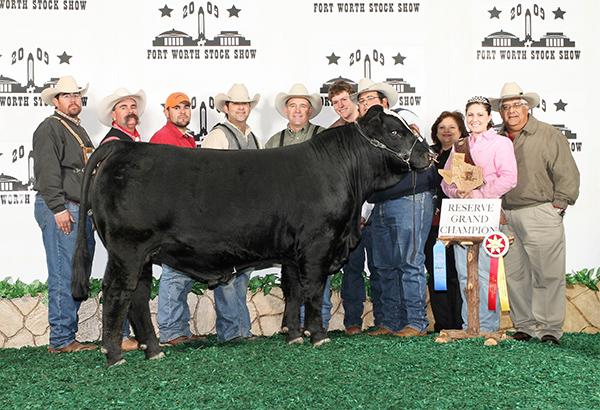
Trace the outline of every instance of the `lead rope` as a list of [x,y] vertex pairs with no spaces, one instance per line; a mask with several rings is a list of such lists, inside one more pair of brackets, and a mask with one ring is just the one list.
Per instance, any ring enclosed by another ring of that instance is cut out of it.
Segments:
[[[416,238],[416,202],[415,198],[416,184],[416,172],[412,171],[414,172],[411,172],[412,176],[412,185],[413,193],[412,191],[413,213],[413,230],[412,234],[413,238],[413,244],[417,245]],[[413,246],[412,258],[412,262],[414,263],[416,258],[416,250],[417,250],[416,246]]]

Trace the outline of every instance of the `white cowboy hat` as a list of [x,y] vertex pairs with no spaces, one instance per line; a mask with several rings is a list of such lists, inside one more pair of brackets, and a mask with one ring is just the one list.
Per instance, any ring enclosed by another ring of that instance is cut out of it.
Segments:
[[357,104],[360,94],[365,92],[372,91],[376,91],[381,93],[387,98],[390,110],[398,101],[398,94],[394,87],[387,83],[383,82],[376,83],[370,79],[364,78],[359,81],[357,92],[351,95],[351,99]]
[[223,112],[223,108],[226,102],[246,103],[250,103],[250,109],[254,108],[260,100],[260,94],[255,94],[253,98],[250,98],[248,91],[245,85],[237,83],[232,85],[227,94],[219,93],[214,98],[215,106],[218,111]]
[[49,105],[53,105],[52,101],[58,94],[67,93],[79,93],[84,96],[89,86],[89,82],[84,88],[78,86],[75,80],[72,76],[63,76],[58,80],[56,84],[45,89],[41,93],[41,97],[44,103]]
[[500,106],[503,100],[505,100],[517,98],[521,98],[527,101],[529,107],[532,108],[536,107],[539,104],[540,98],[538,94],[533,92],[529,93],[524,93],[520,86],[514,82],[508,82],[510,83],[505,83],[501,90],[500,94],[500,98],[489,98],[490,103],[492,110],[496,111],[500,111]]
[[320,95],[316,93],[311,95],[303,84],[298,83],[293,85],[288,93],[280,92],[275,99],[275,107],[280,114],[285,118],[288,118],[284,111],[287,101],[291,98],[303,98],[307,99],[313,108],[310,117],[312,119],[318,115],[322,108],[322,103]]
[[144,91],[140,89],[137,93],[133,94],[124,88],[118,88],[110,95],[102,99],[98,106],[98,118],[101,123],[109,127],[112,127],[112,112],[116,104],[122,100],[127,98],[131,98],[135,100],[137,104],[137,108],[138,116],[141,117],[145,109],[146,103],[146,95]]

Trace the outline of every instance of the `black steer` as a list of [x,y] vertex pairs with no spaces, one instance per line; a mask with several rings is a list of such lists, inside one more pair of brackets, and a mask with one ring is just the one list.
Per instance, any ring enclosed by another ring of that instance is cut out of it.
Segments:
[[121,327],[127,313],[140,344],[145,345],[147,359],[163,357],[150,319],[149,300],[151,272],[143,267],[151,263],[164,263],[210,285],[216,285],[230,279],[239,270],[267,262],[283,264],[282,286],[286,302],[285,316],[289,342],[297,342],[300,337],[299,308],[303,302],[306,309],[306,329],[310,331],[312,344],[320,344],[328,337],[321,323],[321,303],[326,276],[339,270],[359,239],[359,222],[362,204],[371,193],[397,183],[410,168],[421,169],[430,165],[431,153],[424,141],[416,137],[397,116],[384,113],[381,107],[373,107],[358,123],[324,131],[306,143],[270,150],[194,150],[142,143],[112,142],[98,148],[87,165],[82,188],[78,244],[74,261],[73,296],[79,300],[87,298],[91,268],[91,261],[85,244],[84,216],[91,207],[97,231],[109,254],[103,281],[103,346],[110,365],[121,362]]

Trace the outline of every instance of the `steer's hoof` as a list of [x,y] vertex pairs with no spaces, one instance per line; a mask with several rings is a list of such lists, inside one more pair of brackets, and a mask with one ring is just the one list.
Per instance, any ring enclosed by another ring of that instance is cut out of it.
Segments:
[[108,352],[108,350],[106,348],[102,347],[101,347],[100,351],[101,353],[106,355]]
[[143,351],[147,350],[148,346],[145,344],[140,344],[139,347],[139,349]]
[[289,346],[290,345],[297,344],[302,344],[304,343],[304,339],[302,337],[299,337],[292,339],[288,341]]
[[159,353],[151,357],[149,357],[149,360],[159,360],[165,358],[165,354],[163,352],[159,352]]
[[114,363],[109,365],[109,367],[114,367],[122,365],[126,363],[126,360],[122,358],[123,359],[121,359]]
[[318,347],[330,342],[331,342],[331,339],[327,337],[325,338],[320,340],[313,343],[314,348],[315,347]]

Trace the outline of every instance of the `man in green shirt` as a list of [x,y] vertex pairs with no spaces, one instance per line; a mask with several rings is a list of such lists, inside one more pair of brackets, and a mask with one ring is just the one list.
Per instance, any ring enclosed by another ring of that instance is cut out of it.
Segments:
[[305,86],[301,84],[294,84],[288,93],[281,92],[276,96],[275,105],[278,112],[284,117],[288,119],[288,124],[286,128],[274,134],[266,143],[265,148],[273,148],[296,144],[306,141],[326,128],[311,123],[310,120],[318,115],[322,107],[322,102],[318,93],[310,94]]
[[529,111],[538,105],[540,96],[536,93],[524,93],[516,83],[505,83],[499,97],[490,99],[492,109],[500,112],[503,122],[500,133],[509,137],[513,142],[517,164],[518,176],[516,187],[504,195],[502,204],[507,224],[502,226],[504,232],[515,238],[505,259],[506,275],[510,301],[510,313],[516,332],[512,338],[523,341],[538,338],[543,342],[559,344],[565,316],[565,271],[565,239],[563,223],[564,212],[568,205],[573,205],[578,197],[580,176],[566,137],[556,128],[533,117]]

